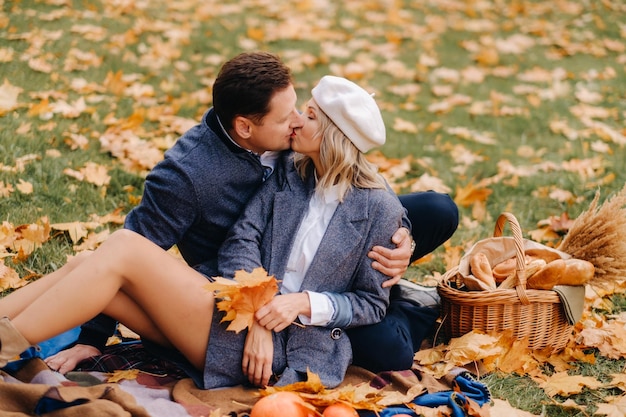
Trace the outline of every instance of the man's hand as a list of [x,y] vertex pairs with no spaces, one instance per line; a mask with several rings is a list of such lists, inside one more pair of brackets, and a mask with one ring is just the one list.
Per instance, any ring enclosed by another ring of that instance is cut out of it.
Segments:
[[60,351],[56,354],[49,357],[44,360],[50,368],[63,374],[73,370],[79,362],[85,359],[102,354],[99,349],[89,345],[77,344],[76,345],[68,349]]
[[246,337],[242,362],[242,369],[244,374],[247,375],[249,381],[256,386],[263,387],[267,385],[272,375],[273,349],[273,345],[272,332],[264,328],[254,321]]
[[391,241],[397,245],[396,249],[391,250],[382,246],[375,246],[367,255],[374,260],[372,267],[378,271],[386,275],[391,278],[382,284],[383,287],[388,287],[397,284],[406,271],[410,262],[412,241],[412,238],[408,229],[402,227],[394,233]]

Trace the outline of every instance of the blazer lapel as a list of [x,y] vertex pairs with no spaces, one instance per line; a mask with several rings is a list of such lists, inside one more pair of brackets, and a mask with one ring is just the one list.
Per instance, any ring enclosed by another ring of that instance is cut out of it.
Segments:
[[310,266],[304,283],[325,281],[330,276],[333,281],[332,274],[335,269],[332,265],[341,265],[347,257],[354,251],[355,247],[362,244],[362,228],[360,224],[367,219],[367,192],[354,188],[348,194],[343,203],[339,204],[328,226],[326,233]]
[[270,273],[282,276],[284,273],[292,245],[303,218],[303,214],[307,212],[309,201],[309,195],[312,189],[309,191],[298,175],[289,177],[289,185],[281,191],[276,193],[274,197],[274,210],[272,216],[272,243],[271,247],[269,271]]

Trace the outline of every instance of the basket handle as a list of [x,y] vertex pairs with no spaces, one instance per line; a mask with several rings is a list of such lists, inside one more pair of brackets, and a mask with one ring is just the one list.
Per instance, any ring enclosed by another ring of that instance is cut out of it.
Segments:
[[523,237],[521,228],[515,216],[511,213],[507,212],[503,212],[498,218],[495,226],[493,236],[498,237],[502,236],[504,227],[507,223],[509,224],[512,232],[516,251],[516,272],[517,278],[516,292],[522,304],[527,305],[530,303],[526,291],[526,276],[525,255]]

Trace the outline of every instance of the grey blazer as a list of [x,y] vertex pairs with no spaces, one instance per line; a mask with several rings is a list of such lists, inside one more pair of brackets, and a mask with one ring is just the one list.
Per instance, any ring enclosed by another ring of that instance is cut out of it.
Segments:
[[[341,293],[349,300],[352,311],[352,321],[347,327],[361,326],[379,322],[384,317],[388,303],[389,291],[380,285],[388,278],[372,268],[367,254],[375,244],[392,248],[391,236],[401,226],[404,210],[396,196],[386,190],[352,189],[337,208],[301,286],[301,290]],[[232,277],[235,271],[242,269],[247,271],[262,266],[279,280],[283,277],[292,244],[314,189],[313,174],[305,184],[291,164],[284,172],[271,176],[248,205],[245,211],[231,230],[219,253],[219,271],[223,277]],[[325,386],[332,387],[341,383],[352,358],[350,342],[343,329],[312,326],[301,327],[293,325],[274,335],[274,353],[273,368],[280,386],[306,379],[307,369],[318,374]],[[247,379],[240,368],[246,331],[236,333],[224,330],[229,323],[219,323],[224,314],[215,310],[204,371],[204,384],[206,389],[245,383]]]

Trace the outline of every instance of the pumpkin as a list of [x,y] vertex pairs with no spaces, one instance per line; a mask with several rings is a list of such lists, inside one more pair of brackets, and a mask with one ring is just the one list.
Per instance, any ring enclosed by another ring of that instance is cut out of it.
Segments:
[[274,417],[278,416],[301,417],[309,417],[309,411],[303,399],[298,395],[292,392],[283,391],[279,391],[263,397],[256,402],[250,413],[250,417]]
[[358,417],[357,411],[351,406],[345,403],[338,402],[330,405],[325,408],[323,413],[323,417]]

